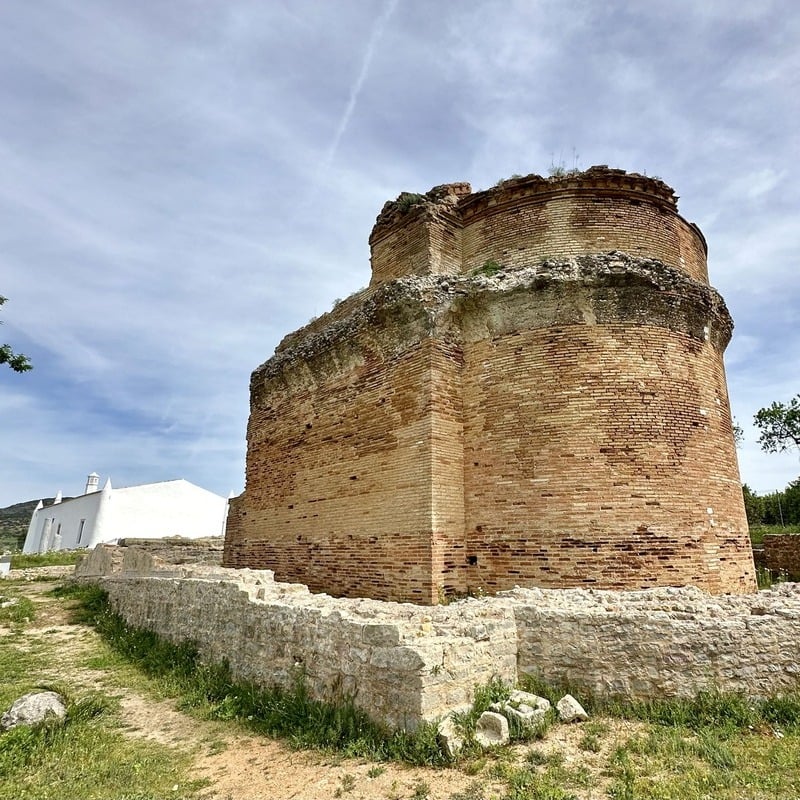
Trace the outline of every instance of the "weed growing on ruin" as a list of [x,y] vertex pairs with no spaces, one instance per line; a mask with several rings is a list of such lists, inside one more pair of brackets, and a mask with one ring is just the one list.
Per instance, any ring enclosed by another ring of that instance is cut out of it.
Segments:
[[506,178],[500,179],[493,185],[496,187],[501,187],[509,183],[520,179],[524,177],[522,174],[515,173],[510,176]]
[[757,586],[759,590],[764,589],[769,589],[776,585],[789,581],[789,575],[787,571],[783,570],[772,570],[759,565],[756,569],[756,576]]
[[472,275],[475,276],[482,275],[490,277],[502,271],[503,267],[495,259],[488,259],[484,264],[472,271]]
[[573,168],[567,168],[563,162],[557,163],[559,164],[551,163],[548,169],[548,176],[551,178],[559,178],[575,176],[581,174],[581,170],[577,167]]
[[749,526],[750,537],[752,544],[757,545],[763,544],[764,536],[771,534],[800,534],[800,524],[775,525],[759,524],[754,524]]
[[467,599],[481,599],[488,596],[486,591],[482,586],[472,587],[468,587],[463,591],[457,591],[453,589],[447,589],[442,586],[438,586],[437,595],[438,604],[443,605],[448,605],[452,603]]
[[409,193],[403,192],[401,194],[396,202],[396,206],[401,213],[406,213],[414,206],[422,204],[426,201],[425,195],[414,193]]

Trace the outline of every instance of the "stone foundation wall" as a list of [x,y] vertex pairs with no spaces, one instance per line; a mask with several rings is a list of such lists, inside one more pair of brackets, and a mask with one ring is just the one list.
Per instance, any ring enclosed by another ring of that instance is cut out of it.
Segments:
[[598,695],[640,698],[690,696],[705,688],[766,696],[798,688],[800,679],[800,584],[792,583],[752,595],[713,597],[692,587],[625,592],[581,590],[516,590],[505,595],[513,600],[518,637],[518,672],[540,674],[547,682],[576,684]]
[[305,585],[276,583],[271,572],[168,564],[137,548],[99,547],[76,568],[76,578],[100,583],[108,591],[112,607],[131,625],[152,630],[173,643],[195,641],[203,659],[211,663],[228,660],[234,677],[262,685],[289,688],[303,675],[314,697],[331,700],[342,692],[355,695],[356,702],[375,719],[390,726],[409,729],[471,703],[474,686],[497,676],[512,684],[516,679],[516,629],[509,605],[466,604],[460,607],[428,607],[371,600],[335,599],[325,594],[311,594]]
[[313,594],[303,585],[276,583],[271,572],[170,564],[138,548],[97,547],[76,569],[76,578],[102,584],[109,592],[111,603],[129,624],[150,629],[173,642],[193,640],[207,662],[229,661],[235,678],[288,688],[303,674],[313,695],[324,700],[345,691],[377,721],[408,730],[471,702],[474,688],[496,676],[513,685],[522,673],[534,673],[551,682],[565,682],[601,694],[639,698],[695,695],[701,689],[740,690],[759,695],[775,694],[800,687],[800,584],[787,584],[752,595],[714,597],[693,588],[665,588],[634,592],[587,590],[518,589],[496,596],[433,607]]

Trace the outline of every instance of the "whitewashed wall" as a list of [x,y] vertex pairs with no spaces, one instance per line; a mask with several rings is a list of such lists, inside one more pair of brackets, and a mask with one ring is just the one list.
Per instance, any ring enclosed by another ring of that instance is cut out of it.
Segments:
[[39,509],[34,512],[23,549],[24,553],[31,553],[65,549],[91,548],[98,544],[124,538],[159,538],[173,536],[198,538],[223,535],[227,508],[227,499],[183,480],[176,480],[126,488],[114,489],[109,484],[101,491],[84,495]]

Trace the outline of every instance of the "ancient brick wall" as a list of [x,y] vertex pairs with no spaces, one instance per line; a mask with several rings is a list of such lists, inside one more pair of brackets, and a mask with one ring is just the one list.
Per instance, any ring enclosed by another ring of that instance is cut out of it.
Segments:
[[[690,583],[716,593],[752,591],[756,585],[738,474],[722,356],[733,327],[723,300],[707,285],[703,235],[677,215],[674,193],[661,182],[615,171],[595,169],[554,182],[531,175],[471,196],[461,184],[438,187],[415,204],[387,203],[372,234],[373,284],[282,342],[274,357],[252,374],[246,492],[230,506],[224,564],[274,569],[277,577],[336,595],[435,603],[441,594],[526,586],[590,586],[631,589]],[[489,259],[503,266],[496,275],[480,269]]]
[[[525,331],[465,348],[469,379],[465,394],[465,446],[468,549],[477,564],[468,569],[467,583],[492,591],[517,584],[549,587],[590,585],[619,588],[693,584],[715,592],[750,590],[752,581],[747,528],[741,516],[740,488],[733,449],[722,362],[713,348],[659,327],[618,325],[572,326]],[[528,362],[542,365],[534,372],[527,368]]]
[[764,554],[764,566],[775,572],[782,572],[788,574],[790,580],[800,581],[800,534],[768,534],[763,538]]
[[568,183],[556,194],[549,184],[543,189],[537,184],[531,186],[523,182],[500,193],[492,193],[491,203],[479,193],[466,201],[462,214],[463,271],[468,272],[479,268],[489,259],[505,267],[521,266],[535,261],[619,250],[631,255],[651,258],[680,269],[698,281],[707,282],[706,256],[701,236],[676,213],[674,204],[659,197],[623,188],[595,187],[592,183],[576,182],[574,186]]
[[700,230],[677,214],[677,197],[663,182],[617,170],[595,169],[554,180],[533,176],[509,180],[490,190],[469,195],[467,183],[435,187],[428,196],[432,202],[386,204],[370,237],[373,284],[409,275],[470,273],[490,261],[510,269],[543,260],[619,250],[628,254],[655,259],[683,271],[696,280],[707,283],[706,244]]

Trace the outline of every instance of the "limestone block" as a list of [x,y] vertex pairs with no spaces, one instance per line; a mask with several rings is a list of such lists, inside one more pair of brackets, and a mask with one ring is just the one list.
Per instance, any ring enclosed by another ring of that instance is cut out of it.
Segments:
[[567,694],[558,702],[556,707],[561,721],[567,723],[575,721],[584,721],[588,719],[588,714],[576,699],[572,695]]
[[513,703],[524,704],[540,711],[544,714],[551,709],[551,704],[547,699],[531,693],[520,690],[512,690],[509,700]]
[[16,700],[11,707],[0,719],[0,729],[8,730],[21,725],[37,726],[49,718],[63,720],[66,716],[66,709],[62,697],[54,691],[28,693]]
[[365,624],[362,630],[362,642],[367,645],[386,646],[388,647],[398,645],[400,640],[400,633],[397,625],[383,624]]
[[437,727],[437,739],[441,747],[450,758],[455,758],[463,747],[464,743],[463,736],[452,714],[448,714],[439,723]]
[[[516,721],[521,727],[531,727],[543,722],[551,704],[546,699],[537,697],[533,695],[528,695],[536,700],[543,701],[534,706],[512,698],[507,701],[491,704],[490,710],[502,714],[510,721]],[[521,692],[517,694],[528,694]]]
[[503,745],[507,744],[509,740],[509,728],[507,718],[499,713],[491,711],[486,711],[481,716],[476,724],[475,737],[476,741],[484,748]]

